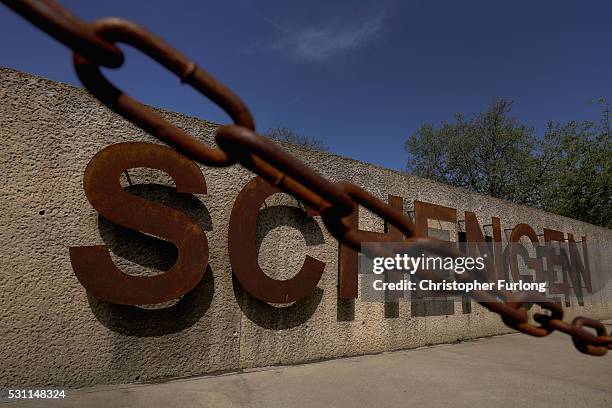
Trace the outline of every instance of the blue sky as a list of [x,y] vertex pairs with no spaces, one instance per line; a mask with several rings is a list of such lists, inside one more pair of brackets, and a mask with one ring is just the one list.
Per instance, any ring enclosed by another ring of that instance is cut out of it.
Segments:
[[[541,133],[548,120],[597,120],[598,108],[593,101],[602,96],[612,99],[612,29],[610,23],[612,4],[610,0],[571,1],[553,0],[500,2],[479,0],[381,1],[260,1],[248,0],[198,1],[106,0],[102,2],[65,0],[61,3],[87,20],[113,15],[131,19],[154,31],[237,92],[251,108],[259,131],[280,125],[323,140],[332,152],[394,169],[403,169],[407,159],[402,143],[424,122],[438,123],[452,118],[455,111],[470,114],[485,109],[491,99],[504,96],[515,100],[514,115]],[[229,122],[224,113],[191,89],[179,86],[176,78],[126,46],[125,67],[108,73],[110,79],[143,102],[221,123]],[[71,64],[69,51],[0,5],[0,64],[79,86]]]

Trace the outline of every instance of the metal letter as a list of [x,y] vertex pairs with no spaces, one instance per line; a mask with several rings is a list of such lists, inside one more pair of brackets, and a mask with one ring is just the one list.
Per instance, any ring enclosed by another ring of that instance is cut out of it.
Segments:
[[244,289],[256,298],[269,303],[291,303],[307,297],[315,288],[321,277],[324,270],[325,263],[311,257],[307,255],[299,272],[289,280],[276,280],[266,275],[259,265],[257,257],[256,238],[256,222],[260,207],[266,198],[281,191],[260,177],[256,177],[249,182],[239,194],[234,204],[230,218],[228,244],[230,260],[233,272]]
[[115,266],[105,245],[74,247],[69,248],[72,267],[80,283],[95,297],[115,304],[137,305],[154,304],[176,299],[193,289],[203,277],[208,261],[208,245],[206,236],[200,225],[184,214],[174,209],[136,196],[125,191],[120,184],[120,175],[127,169],[144,167],[162,170],[173,178],[178,192],[206,194],[206,184],[202,172],[194,162],[170,148],[150,143],[118,143],[105,148],[96,154],[89,163],[84,173],[84,188],[88,201],[102,216],[120,225],[165,239],[174,243],[178,250],[178,261],[166,272],[155,276],[143,277],[127,275]]

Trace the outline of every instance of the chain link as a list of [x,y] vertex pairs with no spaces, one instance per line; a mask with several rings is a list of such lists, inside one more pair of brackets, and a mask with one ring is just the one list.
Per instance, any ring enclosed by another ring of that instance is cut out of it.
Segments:
[[[88,25],[93,34],[111,43],[123,42],[143,52],[179,77],[183,83],[189,84],[224,110],[238,126],[254,130],[255,126],[252,116],[245,104],[230,90],[175,49],[142,27],[132,22],[117,18],[103,18]],[[74,67],[81,81],[93,95],[117,113],[154,136],[201,163],[209,166],[224,167],[236,162],[222,149],[207,147],[192,136],[165,120],[159,115],[112,85],[101,73],[97,62],[89,60],[76,52],[73,56]]]
[[[32,23],[74,51],[73,61],[79,78],[93,95],[116,112],[157,138],[204,165],[222,167],[238,162],[283,191],[296,197],[321,216],[327,229],[339,241],[359,251],[367,238],[357,230],[348,227],[341,219],[351,213],[356,206],[362,205],[400,230],[407,237],[403,244],[407,247],[446,256],[457,257],[464,256],[459,250],[450,249],[440,241],[416,236],[414,225],[409,218],[354,184],[344,182],[333,184],[294,157],[280,149],[267,139],[256,134],[252,116],[245,104],[229,89],[162,40],[135,23],[117,18],[104,18],[88,24],[70,13],[53,0],[0,0]],[[123,64],[124,57],[116,42],[125,43],[143,52],[180,77],[181,81],[192,86],[224,110],[234,120],[234,125],[220,127],[216,134],[217,148],[210,148],[186,132],[171,124],[148,108],[112,85],[100,72],[99,66],[117,68]],[[534,303],[551,314],[535,313],[533,318],[540,326],[530,324],[523,294],[504,291],[489,292],[473,291],[470,296],[490,311],[498,313],[507,326],[532,336],[543,337],[556,330],[571,336],[576,349],[583,353],[598,356],[605,355],[612,347],[612,337],[601,322],[585,317],[576,317],[571,324],[563,321],[564,312],[561,306],[543,297]],[[372,252],[385,256],[390,250],[382,242],[373,244]],[[424,277],[438,282],[442,279],[431,271],[424,271]],[[471,273],[457,274],[458,279],[467,280],[474,278]],[[594,329],[595,334],[583,327]]]
[[117,47],[98,36],[89,29],[86,22],[73,15],[55,1],[51,0],[2,0],[3,3],[28,20],[33,24],[72,50],[85,56],[100,65],[112,68],[121,66],[124,59],[123,53]]

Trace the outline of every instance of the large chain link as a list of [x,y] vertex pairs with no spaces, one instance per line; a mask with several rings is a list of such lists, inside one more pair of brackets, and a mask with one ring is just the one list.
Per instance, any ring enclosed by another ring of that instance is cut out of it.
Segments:
[[[434,239],[417,236],[412,221],[403,213],[394,209],[354,184],[344,182],[332,183],[264,137],[257,135],[252,115],[244,103],[233,92],[168,44],[144,28],[130,21],[118,18],[105,18],[88,23],[73,15],[53,0],[0,0],[16,12],[72,50],[75,68],[81,81],[94,96],[113,110],[157,138],[204,165],[222,167],[238,163],[262,177],[275,186],[306,204],[312,211],[321,215],[326,227],[335,238],[359,252],[362,243],[368,241],[360,231],[345,224],[343,218],[351,213],[357,205],[362,205],[400,230],[406,237],[404,244],[412,250],[418,249],[444,256],[461,257],[462,253]],[[123,63],[125,57],[115,42],[126,43],[143,52],[178,76],[223,109],[234,120],[234,125],[220,127],[216,133],[217,148],[208,147],[188,133],[171,124],[154,112],[112,85],[101,73],[99,67],[119,68]],[[531,324],[522,294],[499,290],[490,292],[474,291],[468,294],[487,309],[500,315],[507,326],[532,336],[543,337],[556,330],[570,335],[576,348],[583,353],[600,356],[612,348],[612,339],[601,322],[584,317],[576,317],[571,324],[563,321],[563,308],[544,297],[534,303],[550,313],[535,313],[532,319],[540,325]],[[390,253],[383,243],[374,243],[373,252],[384,256]],[[423,277],[435,281],[442,280],[434,272],[424,271]],[[457,276],[461,281],[475,278],[469,271]],[[584,326],[594,329],[596,333],[585,330]]]

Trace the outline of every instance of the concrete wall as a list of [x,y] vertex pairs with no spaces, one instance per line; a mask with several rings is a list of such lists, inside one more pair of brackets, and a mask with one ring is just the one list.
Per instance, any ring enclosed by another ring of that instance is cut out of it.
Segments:
[[[338,244],[323,227],[320,218],[306,219],[293,198],[282,194],[271,197],[257,220],[261,238],[260,263],[269,276],[286,278],[298,270],[306,253],[326,263],[325,273],[312,296],[285,308],[264,304],[245,293],[233,279],[227,253],[227,232],[229,216],[235,197],[253,175],[239,166],[221,169],[202,168],[208,184],[208,195],[182,197],[173,192],[171,179],[160,171],[130,170],[134,193],[172,205],[199,220],[208,235],[211,267],[200,285],[175,305],[153,311],[104,303],[88,295],[74,276],[69,261],[68,246],[107,244],[118,266],[135,274],[158,273],[173,264],[173,245],[119,227],[99,218],[86,199],[81,184],[86,163],[103,147],[122,141],[157,141],[107,109],[83,90],[12,70],[0,68],[0,170],[2,174],[0,223],[1,294],[0,319],[1,387],[50,385],[74,387],[108,383],[140,382],[278,364],[285,364],[400,349],[509,332],[497,316],[474,304],[472,313],[463,314],[459,303],[451,315],[414,317],[409,302],[402,302],[392,314],[381,303],[339,301],[336,293]],[[387,193],[405,198],[405,207],[410,210],[414,200],[420,200],[476,212],[482,225],[493,216],[501,216],[503,229],[525,221],[539,232],[546,227],[588,236],[590,240],[612,241],[612,231],[330,154],[288,147],[291,152],[331,180],[348,179],[386,201]],[[162,112],[165,117],[211,144],[215,124],[170,112]],[[568,313],[582,313],[600,318],[612,316],[611,303],[573,307]],[[360,228],[382,232],[383,222],[363,210]]]

